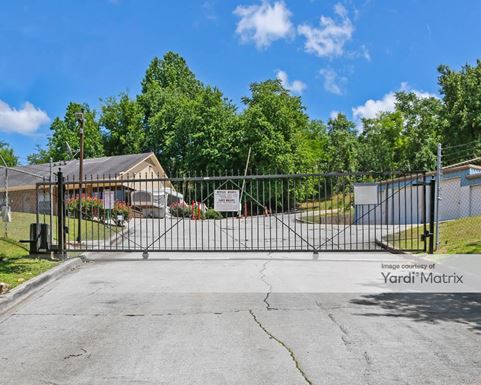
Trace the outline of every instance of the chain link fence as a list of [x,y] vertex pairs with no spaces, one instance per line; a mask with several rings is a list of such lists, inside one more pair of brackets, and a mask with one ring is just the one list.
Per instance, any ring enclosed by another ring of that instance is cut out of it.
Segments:
[[439,237],[437,241],[437,253],[461,254],[468,253],[481,253],[481,166],[473,162],[456,166],[443,168],[440,180],[440,196],[438,217],[439,223]]

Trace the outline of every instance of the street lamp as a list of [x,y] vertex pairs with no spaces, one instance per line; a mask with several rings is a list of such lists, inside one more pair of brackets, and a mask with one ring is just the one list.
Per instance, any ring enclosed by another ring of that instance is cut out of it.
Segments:
[[84,123],[85,121],[84,110],[82,107],[81,112],[75,113],[75,117],[79,125],[80,143],[80,147],[79,170],[79,204],[78,227],[78,235],[77,240],[80,244],[81,240],[81,230],[82,208],[82,204],[81,200],[82,196],[82,192],[83,172],[84,145]]

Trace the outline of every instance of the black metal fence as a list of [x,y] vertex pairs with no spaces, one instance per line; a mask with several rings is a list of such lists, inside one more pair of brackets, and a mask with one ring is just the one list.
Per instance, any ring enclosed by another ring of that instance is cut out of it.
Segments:
[[[220,175],[162,178],[152,175],[90,176],[83,181],[83,189],[79,191],[79,181],[61,177],[55,184],[50,198],[55,208],[53,215],[52,240],[59,251],[220,251],[309,251],[315,253],[325,251],[373,251],[390,249],[412,251],[427,251],[432,239],[430,179],[422,173],[323,173],[280,175]],[[49,194],[51,183],[44,182],[37,184],[37,195]],[[50,223],[49,215],[38,212],[38,222]]]

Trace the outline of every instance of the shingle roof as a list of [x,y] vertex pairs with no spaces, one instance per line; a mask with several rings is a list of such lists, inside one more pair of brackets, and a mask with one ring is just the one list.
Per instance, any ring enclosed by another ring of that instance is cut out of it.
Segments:
[[[90,179],[90,175],[95,180],[98,174],[99,178],[110,176],[112,178],[116,175],[128,171],[129,169],[152,155],[152,153],[137,154],[123,155],[86,159],[84,161],[84,177]],[[43,164],[20,166],[14,167],[9,169],[8,180],[9,187],[24,186],[31,186],[42,181],[43,176],[47,181],[49,177],[50,164]],[[60,168],[66,178],[77,180],[79,171],[79,160],[54,162],[53,171],[55,174]],[[0,171],[0,188],[4,188],[4,174],[3,167]],[[29,175],[15,171],[16,169],[23,171],[38,175],[39,176]]]

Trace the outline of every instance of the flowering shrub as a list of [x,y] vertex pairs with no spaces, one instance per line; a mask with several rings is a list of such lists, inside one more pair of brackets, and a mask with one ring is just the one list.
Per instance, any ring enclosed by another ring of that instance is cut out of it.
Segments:
[[[88,219],[92,219],[96,218],[100,219],[103,215],[103,203],[100,199],[93,197],[84,197],[81,199],[82,213],[82,217]],[[79,198],[72,198],[67,201],[66,208],[68,214],[74,217],[78,217],[79,207]]]
[[177,217],[190,217],[192,214],[192,208],[183,201],[179,202],[176,202],[170,205],[170,212],[172,216]]
[[116,201],[112,210],[112,216],[114,217],[115,221],[118,215],[122,215],[125,221],[126,221],[130,218],[131,212],[130,208],[125,202],[121,201]]
[[[84,197],[81,199],[82,211],[82,218],[92,220],[105,221],[106,217],[106,210],[104,209],[103,202],[101,199],[93,197]],[[111,211],[111,218],[117,221],[117,215],[122,215],[124,220],[124,221],[129,219],[131,215],[130,207],[124,201],[115,201],[114,207]],[[67,201],[66,206],[67,213],[71,217],[78,217],[79,207],[79,198],[72,198]]]

